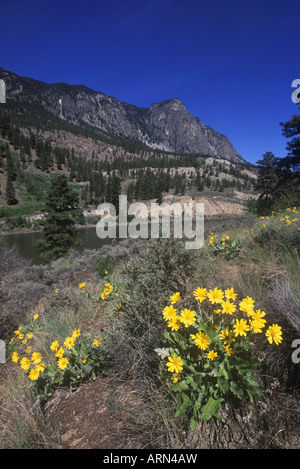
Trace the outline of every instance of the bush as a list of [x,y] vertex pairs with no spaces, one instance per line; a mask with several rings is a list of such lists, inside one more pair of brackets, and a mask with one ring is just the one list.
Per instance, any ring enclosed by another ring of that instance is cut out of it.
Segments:
[[108,255],[105,255],[107,256],[97,258],[95,262],[93,264],[93,268],[97,271],[98,275],[102,278],[109,274],[113,272],[115,265],[112,261]]
[[120,314],[112,316],[108,325],[108,332],[111,344],[109,348],[111,357],[114,364],[114,372],[123,375],[129,373],[146,375],[153,372],[157,373],[158,360],[153,348],[159,345],[163,337],[163,321],[161,315],[161,311],[171,292],[178,289],[185,292],[188,278],[192,276],[196,267],[196,258],[190,250],[186,250],[184,245],[181,241],[172,239],[159,239],[157,240],[147,240],[142,244],[140,256],[132,259],[121,269],[120,274],[121,282],[119,288],[122,307]]
[[288,208],[286,211],[275,214],[274,213],[269,217],[261,217],[258,223],[254,227],[252,232],[255,242],[264,247],[272,248],[276,250],[289,249],[294,247],[300,252],[300,219],[299,212],[295,207],[292,209]]

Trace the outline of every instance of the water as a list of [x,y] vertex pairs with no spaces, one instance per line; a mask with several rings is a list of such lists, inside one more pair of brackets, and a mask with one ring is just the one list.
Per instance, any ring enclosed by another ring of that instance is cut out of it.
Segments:
[[[44,261],[39,257],[35,247],[35,242],[43,235],[39,232],[27,232],[25,233],[16,233],[0,235],[0,243],[6,242],[9,247],[14,246],[15,245],[18,249],[21,256],[32,261],[33,264],[39,264]],[[77,250],[81,251],[84,249],[99,249],[104,245],[112,242],[111,238],[100,239],[96,233],[96,226],[86,227],[78,229],[78,235],[81,242],[81,247]],[[219,226],[226,226],[226,224],[230,219],[221,217],[216,219],[205,219],[204,227],[206,235],[209,231],[214,230]]]
[[[24,233],[18,233],[2,235],[0,237],[0,243],[6,242],[9,247],[16,246],[18,249],[21,256],[32,261],[32,264],[41,264],[43,261],[37,252],[35,245],[36,241],[41,238],[42,234],[39,232],[28,232]],[[111,242],[112,240],[108,238],[104,239],[101,239],[97,236],[95,227],[87,227],[85,228],[78,229],[78,236],[81,241],[81,245],[78,249],[80,252],[84,249],[100,249],[103,245]]]

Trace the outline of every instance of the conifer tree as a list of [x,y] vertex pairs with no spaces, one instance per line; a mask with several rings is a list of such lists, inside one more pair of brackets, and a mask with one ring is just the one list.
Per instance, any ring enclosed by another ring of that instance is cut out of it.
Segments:
[[43,230],[43,238],[36,243],[41,256],[47,261],[51,261],[67,255],[70,248],[78,245],[78,241],[75,223],[72,217],[78,209],[79,201],[78,195],[72,187],[68,183],[68,178],[64,175],[55,175],[52,181],[46,200],[46,216],[42,222]]

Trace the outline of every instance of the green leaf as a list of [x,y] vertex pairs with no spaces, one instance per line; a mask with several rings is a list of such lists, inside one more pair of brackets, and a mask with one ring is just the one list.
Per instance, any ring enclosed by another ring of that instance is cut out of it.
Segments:
[[239,387],[236,382],[232,381],[230,383],[230,389],[233,393],[235,395],[240,399],[242,399],[243,395],[243,391],[242,388]]
[[176,408],[175,417],[179,417],[181,415],[186,412],[186,411],[190,405],[190,399],[188,395],[184,393],[182,393],[181,396],[183,402]]
[[197,427],[198,423],[194,416],[190,419],[189,427],[191,431],[195,431]]
[[208,420],[213,416],[214,416],[219,419],[219,414],[218,412],[222,402],[225,400],[221,398],[217,399],[210,397],[205,405],[202,407],[201,412],[201,418],[204,420]]

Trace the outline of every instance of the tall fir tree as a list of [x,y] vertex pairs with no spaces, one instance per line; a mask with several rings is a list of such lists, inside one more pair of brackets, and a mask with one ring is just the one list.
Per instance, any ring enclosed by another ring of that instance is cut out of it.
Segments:
[[258,176],[256,188],[260,193],[257,203],[257,208],[258,214],[263,215],[269,215],[273,209],[275,194],[277,180],[276,169],[277,159],[272,152],[266,152],[261,160],[257,161],[258,169]]
[[55,175],[52,181],[47,197],[45,206],[46,210],[46,215],[42,222],[43,230],[43,238],[37,242],[38,251],[45,261],[51,261],[67,255],[70,248],[79,245],[74,219],[72,218],[78,209],[79,201],[78,195],[72,187],[68,183],[68,178],[64,175]]

